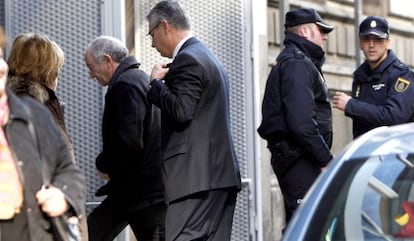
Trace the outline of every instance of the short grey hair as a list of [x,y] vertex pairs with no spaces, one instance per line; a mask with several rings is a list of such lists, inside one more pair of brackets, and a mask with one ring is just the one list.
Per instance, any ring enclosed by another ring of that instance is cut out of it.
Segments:
[[286,32],[291,33],[298,34],[298,35],[300,34],[300,30],[302,27],[306,27],[306,28],[310,29],[312,24],[315,24],[313,23],[304,23],[306,24],[302,24],[294,26],[288,27],[286,28]]
[[123,61],[129,54],[129,52],[124,43],[123,44],[120,40],[110,36],[100,36],[95,39],[91,41],[87,49],[92,55],[96,63],[100,63],[102,59],[102,57],[106,54],[110,56],[115,62],[119,63]]
[[150,11],[146,18],[150,25],[155,25],[159,23],[163,20],[165,20],[176,29],[185,30],[190,30],[190,21],[186,14],[186,13],[176,0],[165,0],[157,3]]

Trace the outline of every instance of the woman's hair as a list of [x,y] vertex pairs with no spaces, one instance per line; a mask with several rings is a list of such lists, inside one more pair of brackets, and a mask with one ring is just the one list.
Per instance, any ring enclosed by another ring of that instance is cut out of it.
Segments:
[[22,33],[17,36],[14,41],[8,58],[9,72],[9,76],[15,76],[30,79],[28,80],[39,82],[49,86],[51,84],[55,82],[62,67],[64,62],[64,52],[57,44],[46,35],[41,33]]
[[3,27],[0,26],[0,48],[4,50],[5,50],[6,44],[6,37]]

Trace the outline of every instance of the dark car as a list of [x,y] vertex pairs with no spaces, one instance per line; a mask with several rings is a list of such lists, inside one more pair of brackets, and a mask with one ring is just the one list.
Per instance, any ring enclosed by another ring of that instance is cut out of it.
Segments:
[[414,123],[387,127],[377,128],[361,136],[344,148],[317,180],[294,215],[283,235],[283,241],[315,241],[346,240],[350,241],[369,240],[414,240]]

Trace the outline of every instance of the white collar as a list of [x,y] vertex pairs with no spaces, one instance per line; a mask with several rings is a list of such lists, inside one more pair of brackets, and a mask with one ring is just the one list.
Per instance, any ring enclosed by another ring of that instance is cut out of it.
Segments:
[[186,41],[192,37],[194,36],[190,34],[189,35],[183,38],[177,45],[174,50],[173,55],[173,59],[175,58],[182,46]]

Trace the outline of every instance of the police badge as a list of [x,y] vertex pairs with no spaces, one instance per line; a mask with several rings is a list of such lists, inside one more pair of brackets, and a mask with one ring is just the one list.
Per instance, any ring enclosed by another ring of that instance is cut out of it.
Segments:
[[394,87],[396,92],[404,92],[409,87],[410,83],[410,81],[406,79],[399,77],[396,82]]

